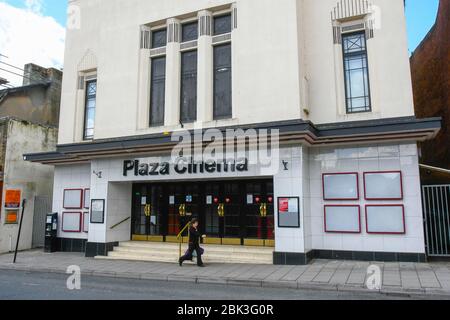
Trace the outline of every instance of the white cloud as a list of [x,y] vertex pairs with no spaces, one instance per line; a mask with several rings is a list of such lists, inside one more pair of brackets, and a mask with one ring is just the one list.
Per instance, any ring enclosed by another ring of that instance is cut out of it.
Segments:
[[[46,67],[51,67],[62,68],[64,55],[65,28],[61,25],[53,18],[42,14],[42,0],[25,0],[26,8],[20,9],[0,1],[0,54],[7,56],[8,58],[0,57],[0,61],[23,68],[24,64],[29,63],[34,63]],[[0,70],[0,77],[6,78],[14,85],[21,85],[22,78]],[[0,64],[0,68],[10,70],[14,72],[23,73],[20,71]]]
[[29,10],[35,13],[40,14],[42,11],[42,0],[25,0],[25,4],[28,10]]

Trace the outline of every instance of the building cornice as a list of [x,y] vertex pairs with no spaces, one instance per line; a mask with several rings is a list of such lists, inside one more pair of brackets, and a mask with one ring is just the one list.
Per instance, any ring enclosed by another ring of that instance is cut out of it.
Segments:
[[[350,122],[345,122],[316,125],[309,121],[299,120],[282,121],[216,128],[223,132],[239,129],[246,130],[250,129],[261,130],[279,130],[280,146],[292,144],[302,144],[313,147],[323,145],[337,145],[361,143],[371,143],[409,141],[424,141],[434,138],[441,128],[442,118],[417,119],[414,117],[395,118]],[[86,143],[64,144],[58,145],[55,152],[24,154],[24,160],[46,164],[56,164],[80,162],[88,162],[92,159],[110,157],[123,157],[131,154],[136,155],[164,154],[169,153],[178,142],[173,140],[170,133],[155,134],[96,140]],[[193,137],[194,131],[190,129],[189,134]]]

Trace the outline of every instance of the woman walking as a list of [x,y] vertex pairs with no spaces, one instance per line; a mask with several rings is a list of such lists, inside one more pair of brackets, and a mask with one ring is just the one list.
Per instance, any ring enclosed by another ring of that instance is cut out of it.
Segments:
[[191,220],[191,226],[189,230],[189,245],[188,250],[185,255],[180,258],[179,261],[179,265],[182,266],[183,262],[187,260],[192,260],[193,252],[196,251],[197,257],[197,265],[200,267],[204,267],[201,256],[203,254],[203,250],[200,246],[200,238],[204,238],[205,236],[206,235],[201,235],[198,229],[199,221],[195,218]]

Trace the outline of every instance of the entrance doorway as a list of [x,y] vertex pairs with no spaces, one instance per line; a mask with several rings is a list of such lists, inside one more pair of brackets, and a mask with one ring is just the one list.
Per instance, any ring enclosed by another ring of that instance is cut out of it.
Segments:
[[208,235],[204,242],[214,244],[251,245],[264,246],[274,246],[274,208],[273,181],[265,179],[261,180],[190,182],[139,184],[133,185],[132,240],[157,241],[174,241],[182,228],[194,217],[199,219],[201,232]]

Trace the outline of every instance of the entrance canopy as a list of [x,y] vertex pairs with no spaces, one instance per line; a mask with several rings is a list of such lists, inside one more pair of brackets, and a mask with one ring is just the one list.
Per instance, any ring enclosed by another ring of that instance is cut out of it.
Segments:
[[[397,118],[315,125],[311,121],[294,120],[226,127],[218,129],[224,133],[228,130],[246,130],[250,129],[259,130],[279,130],[279,145],[301,143],[310,146],[330,144],[328,145],[363,143],[373,142],[377,143],[393,141],[423,141],[433,138],[441,128],[441,118],[418,119],[412,117]],[[93,142],[58,145],[57,150],[53,152],[29,154],[24,154],[24,160],[46,164],[55,164],[85,162],[92,159],[126,155],[131,153],[135,155],[141,154],[169,152],[178,142],[172,141],[171,132],[165,133],[119,138],[94,140]],[[195,133],[193,130],[188,132],[193,137]]]

